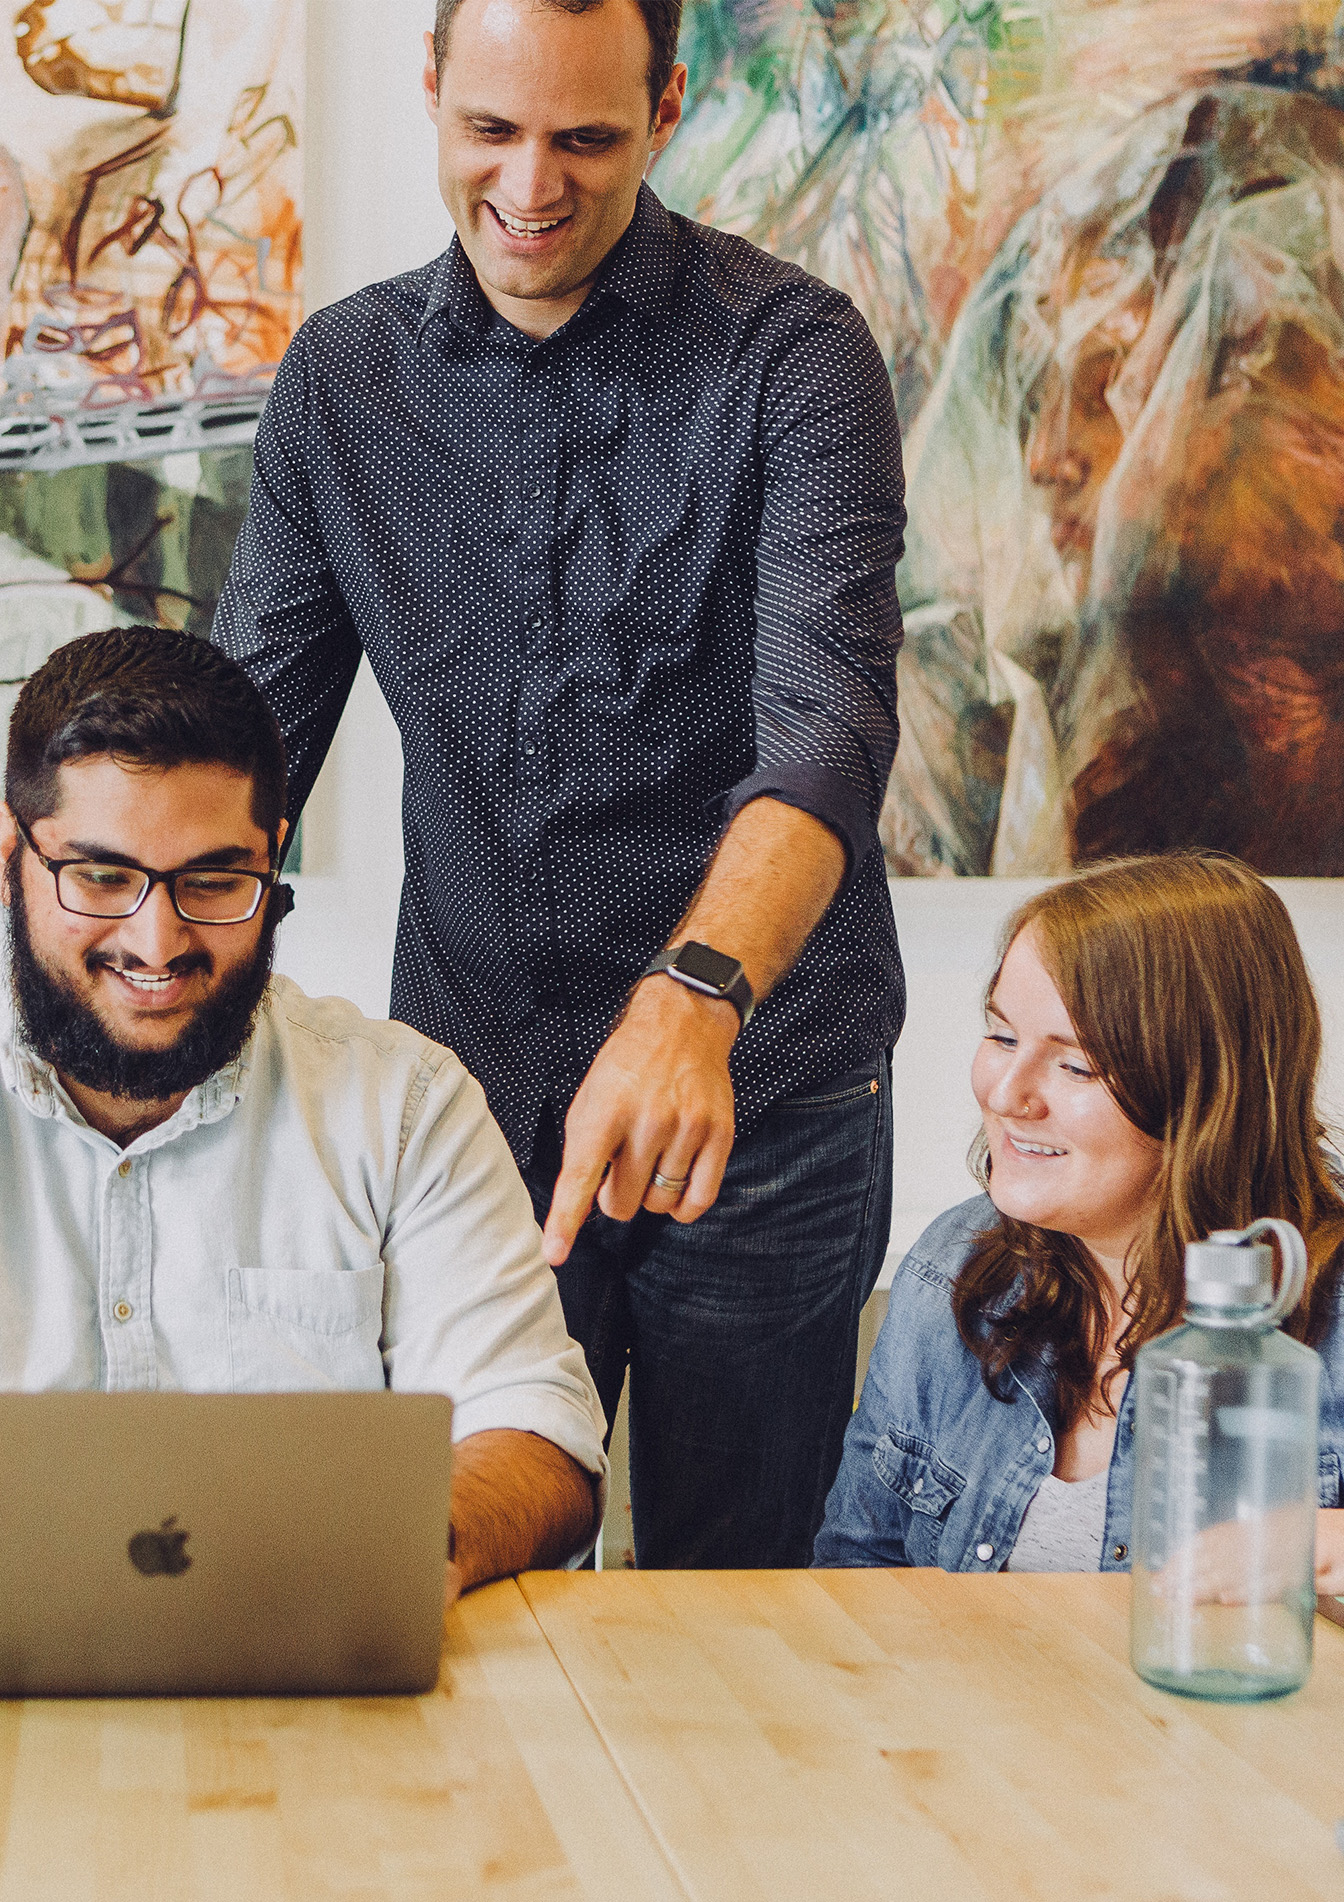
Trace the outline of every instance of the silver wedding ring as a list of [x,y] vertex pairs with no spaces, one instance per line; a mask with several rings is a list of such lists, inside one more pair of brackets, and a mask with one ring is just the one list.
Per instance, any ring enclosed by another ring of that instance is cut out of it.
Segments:
[[680,1192],[686,1188],[690,1179],[689,1175],[681,1178],[671,1178],[655,1171],[652,1178],[653,1184],[661,1190]]

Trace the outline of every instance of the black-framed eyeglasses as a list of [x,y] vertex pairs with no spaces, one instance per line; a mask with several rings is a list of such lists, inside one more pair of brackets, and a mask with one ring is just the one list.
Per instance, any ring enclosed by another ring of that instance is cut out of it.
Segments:
[[129,918],[139,910],[156,884],[166,886],[177,915],[184,921],[204,925],[227,925],[248,922],[255,916],[267,892],[279,882],[277,870],[261,874],[224,867],[197,867],[157,872],[140,866],[79,858],[55,861],[41,853],[25,824],[16,818],[18,832],[37,861],[54,877],[59,906],[74,915],[110,919]]

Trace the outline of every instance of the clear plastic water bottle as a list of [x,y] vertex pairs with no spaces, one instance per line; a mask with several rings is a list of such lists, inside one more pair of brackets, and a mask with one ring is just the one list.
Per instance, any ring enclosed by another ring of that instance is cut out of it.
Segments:
[[[1278,1329],[1304,1289],[1308,1256],[1300,1233],[1286,1221],[1264,1220],[1187,1246],[1185,1321],[1141,1348],[1136,1360],[1135,1486],[1132,1529],[1131,1660],[1140,1677],[1161,1689],[1238,1702],[1277,1696],[1299,1688],[1310,1670],[1314,1609],[1319,1357]],[[1275,1294],[1272,1249],[1257,1238],[1272,1233],[1279,1243],[1284,1272]]]

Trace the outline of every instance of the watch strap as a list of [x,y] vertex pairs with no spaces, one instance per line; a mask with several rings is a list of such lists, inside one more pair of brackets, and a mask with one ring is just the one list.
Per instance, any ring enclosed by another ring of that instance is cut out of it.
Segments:
[[[741,1024],[744,1028],[754,1011],[755,994],[740,963],[709,946],[689,942],[682,945],[665,948],[656,954],[642,973],[641,978],[664,974],[699,994],[731,1002],[738,1013]],[[723,983],[716,983],[681,968],[678,961],[687,949],[705,952],[721,960],[731,973]]]

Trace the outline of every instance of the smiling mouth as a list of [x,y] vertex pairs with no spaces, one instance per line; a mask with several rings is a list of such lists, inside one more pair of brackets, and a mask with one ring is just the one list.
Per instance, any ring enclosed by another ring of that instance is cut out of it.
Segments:
[[1023,1142],[1009,1135],[1007,1140],[1016,1153],[1023,1156],[1035,1156],[1051,1158],[1061,1157],[1067,1154],[1066,1150],[1046,1145]]
[[186,983],[196,971],[206,968],[200,961],[191,958],[185,967],[158,972],[122,966],[110,961],[99,960],[94,968],[125,985],[131,993],[148,1004],[171,1004],[179,1002]]
[[567,221],[568,216],[544,220],[524,220],[503,212],[500,208],[487,201],[490,210],[504,231],[513,238],[527,239],[541,237]]
[[134,987],[149,992],[157,992],[165,989],[178,980],[176,974],[168,973],[160,975],[137,974],[127,970],[119,970],[115,974]]

